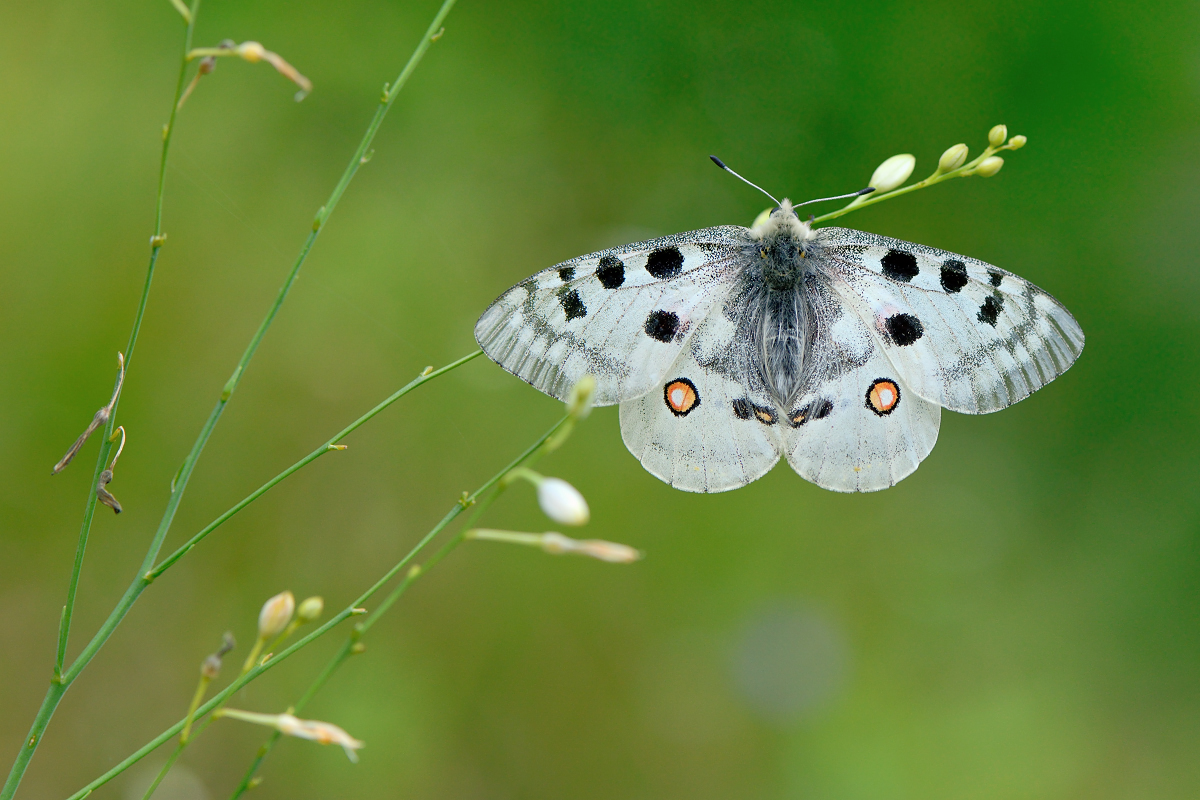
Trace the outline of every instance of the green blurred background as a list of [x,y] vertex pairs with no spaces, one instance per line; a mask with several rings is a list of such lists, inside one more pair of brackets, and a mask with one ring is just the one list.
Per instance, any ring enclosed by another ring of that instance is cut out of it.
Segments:
[[[675,492],[646,473],[620,442],[616,408],[599,409],[543,467],[580,487],[594,510],[585,534],[642,547],[648,558],[627,568],[483,542],[465,547],[414,588],[308,710],[368,742],[356,767],[338,749],[289,740],[267,762],[260,797],[617,798],[1189,798],[1200,792],[1200,588],[1196,376],[1200,174],[1200,7],[1193,3],[977,3],[462,2],[383,127],[374,156],[338,208],[207,449],[175,524],[171,547],[415,375],[473,350],[472,323],[489,301],[517,280],[566,258],[637,238],[754,219],[764,200],[707,163],[711,152],[774,192],[801,199],[857,189],[885,156],[912,151],[923,176],[945,147],[964,140],[977,152],[996,121],[1030,138],[995,179],[954,182],[852,215],[845,224],[982,258],[1031,279],[1067,304],[1089,336],[1078,366],[1027,401],[991,417],[944,414],[939,445],[915,474],[888,492],[850,497],[819,490],[782,465],[745,489],[710,497]],[[48,2],[0,8],[0,430],[0,758],[5,772],[43,695],[96,443],[61,477],[49,470],[108,394],[144,277],[160,143],[183,27],[168,2]],[[431,2],[205,1],[195,43],[259,39],[314,80],[304,103],[270,67],[223,60],[183,109],[169,168],[163,258],[119,415],[131,435],[112,487],[127,512],[97,513],[70,653],[78,652],[132,577],[164,504],[170,481],[373,113],[383,81],[393,79],[437,7]],[[260,603],[285,588],[342,606],[397,559],[452,505],[552,424],[562,407],[483,359],[417,391],[225,526],[151,588],[62,704],[27,776],[21,797],[60,797],[88,782],[183,714],[202,661],[229,628],[247,650]],[[227,797],[265,732],[231,720],[214,727],[189,749],[159,798]],[[232,706],[278,712],[295,700],[342,639],[335,633],[243,691]],[[487,519],[498,528],[547,529],[528,486],[508,494]],[[165,750],[94,795],[137,798]]]

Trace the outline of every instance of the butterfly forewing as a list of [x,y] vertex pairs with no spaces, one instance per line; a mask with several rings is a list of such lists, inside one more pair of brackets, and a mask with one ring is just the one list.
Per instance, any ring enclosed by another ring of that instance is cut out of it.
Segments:
[[489,357],[509,371],[551,396],[564,400],[575,382],[590,373],[596,380],[595,404],[604,405],[639,396],[654,388],[680,352],[685,341],[714,306],[720,303],[736,265],[733,258],[745,244],[746,230],[735,226],[723,226],[632,244],[573,259],[539,273],[506,292],[483,313],[475,328],[476,339]]
[[819,231],[824,264],[829,268],[836,290],[872,329],[880,345],[913,391],[930,401],[962,413],[993,412],[1021,400],[1065,371],[1081,353],[1085,336],[1071,314],[1051,296],[1024,279],[981,261],[932,248],[853,230],[832,228]]

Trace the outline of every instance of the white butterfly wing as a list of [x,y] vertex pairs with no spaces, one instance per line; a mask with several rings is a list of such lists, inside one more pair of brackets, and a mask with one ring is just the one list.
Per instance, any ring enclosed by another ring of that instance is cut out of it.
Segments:
[[976,259],[850,229],[830,228],[818,231],[824,259],[839,280],[834,288],[875,331],[884,351],[912,391],[948,409],[965,413],[988,413],[1011,405],[1045,385],[1070,367],[1083,349],[1085,335],[1070,313],[1050,295],[1024,279]]
[[653,389],[641,397],[620,403],[620,426],[625,445],[650,473],[676,488],[696,492],[719,492],[738,488],[766,474],[779,459],[783,444],[778,426],[757,421],[779,417],[767,395],[746,389],[740,375],[735,322],[724,312],[715,310],[700,325],[677,358]]
[[590,373],[596,380],[595,404],[608,405],[651,392],[678,357],[687,339],[724,295],[747,240],[746,228],[722,226],[636,243],[572,259],[537,274],[506,292],[483,313],[475,328],[476,339],[489,358],[543,392],[564,401],[578,379]]
[[819,321],[806,366],[806,377],[797,400],[780,421],[787,460],[802,477],[826,489],[845,492],[875,491],[890,487],[913,472],[934,447],[940,426],[940,407],[913,392],[878,346],[878,339],[858,315],[846,307],[830,283],[817,279],[809,281],[812,309]]

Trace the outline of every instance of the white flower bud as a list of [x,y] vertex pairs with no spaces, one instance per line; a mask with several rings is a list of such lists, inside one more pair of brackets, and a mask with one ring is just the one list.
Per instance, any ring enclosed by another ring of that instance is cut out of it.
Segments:
[[993,176],[1000,171],[1004,163],[1003,159],[998,156],[993,156],[986,159],[975,168],[974,174],[984,177],[989,177]]
[[939,171],[944,172],[948,172],[956,169],[962,166],[965,162],[969,152],[969,147],[961,142],[947,149],[940,158],[938,164]]
[[285,591],[270,598],[262,607],[258,620],[258,635],[260,639],[265,640],[271,639],[281,634],[291,620],[295,610],[295,599],[290,591]]
[[584,375],[572,388],[567,403],[569,414],[577,420],[581,420],[587,417],[592,407],[592,401],[596,384],[594,377],[590,375]]
[[578,526],[588,522],[590,514],[586,501],[580,493],[567,482],[557,478],[544,478],[537,486],[538,501],[544,513],[553,520],[562,524]]
[[1003,145],[1007,138],[1007,127],[1003,124],[998,124],[989,131],[988,138],[990,146],[997,147]]
[[249,62],[255,63],[261,60],[267,56],[267,52],[263,46],[259,42],[253,41],[248,41],[243,43],[236,48],[237,53],[240,57]]
[[884,161],[874,172],[868,185],[880,192],[887,192],[899,187],[910,177],[915,167],[915,157],[910,154],[898,154]]
[[1015,135],[1008,142],[1009,146],[1014,150],[1019,149],[1027,143],[1027,137],[1024,135]]
[[302,601],[299,605],[296,613],[297,621],[302,624],[306,624],[319,619],[323,612],[324,603],[322,597],[318,596],[312,596]]

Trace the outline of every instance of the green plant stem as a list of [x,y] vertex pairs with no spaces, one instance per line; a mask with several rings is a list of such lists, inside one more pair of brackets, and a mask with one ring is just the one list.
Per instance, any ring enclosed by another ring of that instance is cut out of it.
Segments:
[[[367,152],[387,112],[428,49],[455,0],[444,0],[432,23],[393,85],[385,92],[360,144],[326,204],[318,211],[313,226],[291,270],[266,316],[253,336],[172,484],[167,506],[137,574],[102,627],[64,673],[62,659],[57,660],[52,681],[0,794],[0,800],[11,800],[55,710],[65,692],[107,640],[148,583],[145,575],[153,568],[195,466],[224,409],[249,363],[287,296],[318,235],[361,165],[367,161]],[[126,365],[131,357],[144,313],[159,249],[162,245],[161,224],[167,150],[182,92],[199,0],[194,0],[187,23],[181,71],[164,138],[156,215],[156,233],[153,239],[150,266],[126,356]],[[58,652],[65,659],[65,645],[88,533],[96,505],[95,487],[108,455],[115,414],[115,406],[103,438],[76,557],[76,566],[69,590],[69,602],[60,621],[60,641]]]
[[337,450],[336,445],[358,428],[412,390],[466,363],[482,354],[480,349],[437,370],[420,376],[388,397],[310,453],[277,475],[222,514],[192,537],[180,547],[147,573],[146,577],[151,581],[158,577],[213,531],[237,513],[295,472],[325,454]]
[[[505,474],[535,454],[542,446],[569,418],[564,417],[506,467],[494,475],[473,493],[458,501],[432,529],[398,562],[386,571],[378,580],[347,606],[323,624],[276,655],[236,678],[226,687],[200,706],[195,715],[196,719],[205,716],[246,685],[322,636],[348,618],[362,613],[360,609],[366,602],[410,564],[423,548],[466,509],[472,506],[501,480]],[[72,795],[68,800],[80,800],[182,731],[186,721],[184,717],[114,767]],[[197,729],[192,738],[200,735]]]
[[[87,497],[65,603],[61,614],[55,662],[51,684],[0,792],[0,800],[9,800],[13,797],[55,711],[70,684],[63,672],[75,601],[92,523],[97,504],[96,488],[112,447],[110,439],[115,423],[119,395],[114,399],[109,418],[104,428],[96,464]],[[200,0],[193,0],[185,31],[179,75],[167,125],[164,129],[155,215],[155,225],[146,277],[125,353],[125,367],[127,371],[134,352],[147,304],[159,251],[162,245],[162,221],[167,159],[176,116],[177,104],[183,90],[196,15]]]
[[[414,567],[380,605],[355,628],[339,650],[295,704],[292,712],[301,711],[355,650],[354,646],[361,638],[416,580],[424,575],[467,539],[466,534],[487,509],[511,484],[510,476],[534,463],[550,449],[549,444],[554,439],[556,447],[562,440],[556,436],[571,427],[575,420],[568,415],[535,446],[494,479],[495,486],[475,504],[475,510],[456,535],[444,544],[425,564]],[[235,800],[251,787],[256,773],[283,734],[275,730],[260,748],[230,799]]]

